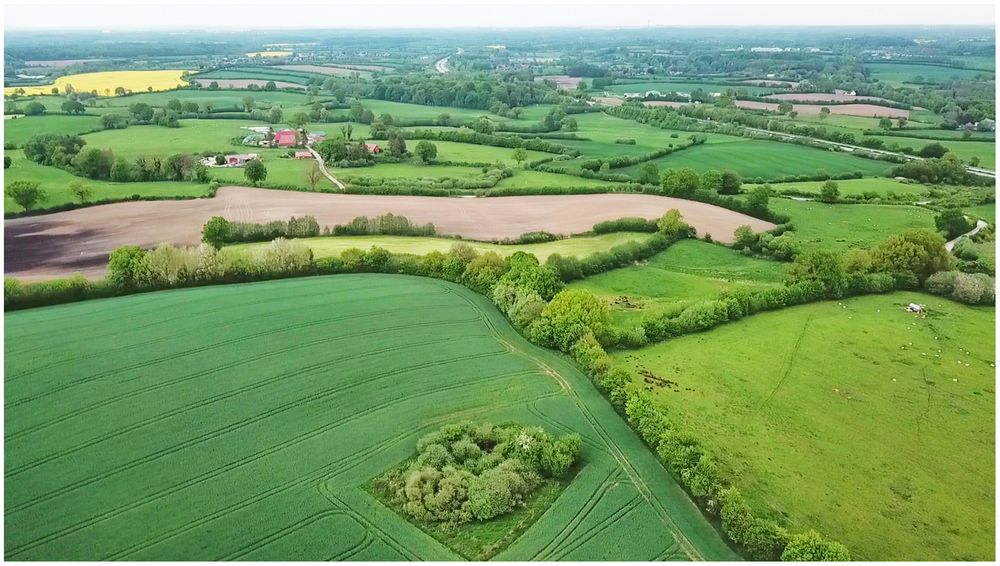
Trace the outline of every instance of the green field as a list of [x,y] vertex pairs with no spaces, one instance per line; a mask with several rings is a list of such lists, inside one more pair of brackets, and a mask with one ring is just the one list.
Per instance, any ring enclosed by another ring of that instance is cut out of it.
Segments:
[[873,77],[893,85],[901,86],[905,83],[916,82],[917,77],[923,77],[925,83],[938,83],[955,79],[962,79],[967,80],[974,79],[981,74],[993,78],[995,74],[986,71],[933,65],[898,63],[865,63],[865,67],[870,71]]
[[[836,152],[807,147],[794,144],[762,140],[742,140],[729,143],[706,143],[651,161],[661,168],[691,167],[699,171],[731,169],[748,179],[760,177],[766,180],[789,175],[812,175],[822,171],[831,174],[860,172],[867,176],[876,175],[885,175],[891,168],[890,164]],[[616,171],[634,174],[642,165],[636,165]]]
[[[140,195],[144,197],[193,197],[208,195],[208,185],[191,182],[174,182],[170,181],[154,182],[117,183],[80,178],[60,168],[40,165],[25,158],[22,150],[7,150],[3,154],[12,158],[12,166],[4,171],[4,184],[19,180],[34,181],[39,183],[47,198],[38,204],[39,208],[50,207],[77,200],[69,190],[68,184],[78,179],[93,190],[92,200],[128,198],[133,195]],[[24,210],[5,194],[4,205],[4,212],[19,212]]]
[[[475,144],[443,141],[432,141],[438,150],[436,159],[440,161],[472,162],[479,163],[492,163],[501,162],[509,166],[515,166],[516,162],[512,156],[515,149]],[[527,161],[553,157],[551,153],[528,150],[527,155]],[[408,151],[413,152],[419,140],[407,140]]]
[[[870,192],[874,192],[884,196],[890,193],[894,193],[899,195],[909,193],[917,195],[926,195],[929,190],[928,186],[912,183],[903,183],[890,178],[864,178],[858,179],[836,180],[840,196],[857,196]],[[773,189],[779,192],[790,190],[814,194],[818,196],[825,181],[811,181],[807,182],[801,182],[783,183],[772,185]],[[744,185],[744,190],[751,190],[754,185]]]
[[25,116],[17,118],[4,120],[4,143],[22,146],[31,136],[47,134],[75,135],[101,128],[101,123],[99,118],[95,116],[84,116],[53,115],[49,116]]
[[614,322],[624,325],[637,322],[643,316],[656,314],[666,309],[682,308],[699,300],[715,298],[723,289],[739,287],[760,288],[778,285],[782,279],[782,264],[778,262],[748,257],[723,246],[696,240],[681,240],[642,264],[613,270],[570,283],[569,287],[590,291],[610,305]]
[[845,251],[853,248],[870,246],[880,242],[890,235],[917,228],[934,230],[934,212],[917,206],[856,204],[827,204],[816,202],[803,202],[786,199],[770,199],[770,209],[790,216],[795,228],[794,239],[807,247],[818,247]]
[[[381,247],[395,253],[422,255],[435,251],[446,252],[456,243],[466,243],[480,252],[492,251],[505,256],[518,251],[523,251],[534,254],[542,263],[554,252],[565,256],[572,255],[580,257],[630,241],[645,240],[650,235],[642,233],[616,232],[602,235],[573,237],[544,243],[504,245],[437,237],[391,236],[376,235],[368,236],[339,236],[308,238],[296,240],[310,247],[317,258],[337,256],[347,249],[358,248],[366,250],[374,246]],[[269,243],[253,243],[234,246],[250,248],[267,246]]]
[[575,431],[584,437],[583,468],[545,514],[496,558],[504,560],[583,560],[732,559],[736,558],[675,482],[583,374],[563,357],[526,343],[486,299],[460,286],[436,280],[386,275],[344,275],[152,293],[13,313],[5,315],[5,558],[9,560],[451,560],[459,557],[373,498],[362,488],[369,480],[414,454],[416,438],[445,423],[466,419],[542,425],[555,432]]
[[886,149],[891,149],[894,144],[900,147],[908,147],[918,151],[925,146],[932,143],[940,143],[962,160],[968,163],[974,156],[979,158],[981,168],[996,169],[996,143],[977,141],[939,141],[920,138],[913,138],[897,136],[870,136],[884,141]]
[[967,212],[984,219],[992,223],[996,223],[996,206],[994,202],[989,204],[979,205],[964,208]]
[[501,180],[495,187],[500,188],[508,187],[515,188],[546,187],[607,187],[610,191],[621,185],[616,183],[595,179],[591,179],[570,175],[530,170],[514,169],[514,175]]
[[[677,385],[651,388],[656,399],[721,461],[724,473],[758,509],[770,509],[795,531],[813,527],[848,546],[855,560],[992,560],[995,554],[995,426],[994,309],[968,307],[936,297],[913,293],[897,293],[801,306],[758,315],[703,333],[677,338],[661,344],[613,355],[634,370],[646,370]],[[903,311],[909,301],[928,305],[929,314],[925,319]],[[635,383],[647,386],[637,373]]]

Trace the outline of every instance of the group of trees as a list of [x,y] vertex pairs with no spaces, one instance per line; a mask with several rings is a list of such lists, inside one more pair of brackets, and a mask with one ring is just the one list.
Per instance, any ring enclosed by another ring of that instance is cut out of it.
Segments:
[[914,160],[894,167],[891,172],[892,176],[905,177],[926,184],[973,185],[993,185],[994,179],[978,176],[967,172],[960,160],[952,153],[946,153],[943,157]]
[[498,112],[503,111],[503,106],[509,109],[533,104],[558,102],[559,97],[548,85],[530,80],[521,80],[512,74],[501,80],[492,76],[465,77],[444,75],[408,75],[403,77],[380,78],[372,82],[367,97],[383,100],[426,105],[449,106],[487,110],[496,105]]
[[292,217],[287,221],[274,221],[262,224],[242,222],[233,222],[219,216],[214,216],[203,226],[202,235],[202,241],[218,249],[228,243],[272,241],[278,238],[291,238],[314,237],[320,235],[320,227],[314,216]]
[[[368,165],[374,162],[375,156],[368,148],[366,142],[362,140],[351,142],[343,138],[329,138],[314,145],[314,149],[323,159],[326,163],[339,166],[361,166]],[[405,150],[405,141],[400,149]]]
[[381,489],[389,492],[405,514],[421,522],[442,522],[454,525],[476,521],[484,521],[506,514],[523,505],[547,479],[564,477],[578,459],[582,442],[579,435],[573,434],[555,437],[539,427],[464,422],[443,426],[438,430],[420,438],[417,443],[417,456],[403,469],[395,471],[379,482]]

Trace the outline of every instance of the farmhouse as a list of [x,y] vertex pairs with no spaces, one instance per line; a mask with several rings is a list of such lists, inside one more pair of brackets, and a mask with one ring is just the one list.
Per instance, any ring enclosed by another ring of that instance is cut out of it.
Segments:
[[259,155],[254,153],[250,153],[248,154],[234,154],[225,156],[226,165],[232,167],[237,167],[244,166],[249,161],[259,159]]
[[369,152],[373,154],[378,154],[382,151],[379,145],[370,143],[366,143],[366,146]]
[[292,147],[298,145],[298,134],[293,130],[281,130],[274,133],[273,145],[281,147]]

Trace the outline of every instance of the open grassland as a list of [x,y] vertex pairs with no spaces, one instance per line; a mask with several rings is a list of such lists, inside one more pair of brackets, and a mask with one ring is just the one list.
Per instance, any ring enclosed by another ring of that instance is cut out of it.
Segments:
[[[38,206],[49,207],[75,201],[76,197],[69,191],[69,184],[74,181],[80,181],[94,192],[91,200],[128,198],[135,194],[144,197],[193,197],[208,195],[208,185],[191,182],[174,182],[170,181],[154,182],[117,183],[80,178],[60,168],[40,165],[27,159],[21,150],[7,150],[3,154],[12,158],[12,166],[4,171],[4,185],[21,180],[38,182],[41,188],[46,194],[46,199]],[[20,212],[24,209],[5,194],[4,201],[4,212]]]
[[58,88],[60,93],[65,93],[67,85],[71,85],[74,90],[86,92],[97,91],[98,95],[105,96],[112,95],[118,86],[136,92],[151,90],[158,91],[173,89],[186,84],[182,76],[183,70],[149,70],[147,71],[112,71],[74,74],[57,78],[53,84],[36,86],[16,87],[8,87],[3,90],[5,95],[12,94],[18,88],[23,88],[27,95],[47,94],[51,93],[52,88]]
[[901,86],[905,83],[911,83],[918,82],[916,77],[923,77],[923,82],[932,83],[939,83],[955,79],[971,80],[979,76],[985,76],[992,79],[995,73],[979,70],[932,65],[897,63],[865,63],[865,67],[870,71],[873,77],[895,86]]
[[[635,383],[648,389],[674,419],[682,421],[723,464],[723,472],[758,509],[770,509],[797,531],[813,527],[848,546],[855,560],[992,560],[995,553],[995,440],[994,309],[968,307],[936,297],[914,293],[897,293],[794,307],[758,315],[704,333],[677,338],[661,344],[613,355],[633,370]],[[929,306],[926,319],[903,311],[909,301]],[[647,385],[649,374],[673,384],[664,387]]]
[[962,160],[967,162],[974,158],[979,158],[981,168],[996,169],[996,147],[995,143],[980,141],[968,141],[952,140],[942,141],[896,136],[870,136],[882,140],[887,148],[896,145],[900,147],[907,147],[917,150],[929,144],[940,143]]
[[965,208],[964,210],[968,213],[980,218],[982,218],[992,223],[996,223],[996,206],[994,202],[989,204],[977,205]]
[[346,182],[355,177],[374,177],[390,179],[441,179],[448,178],[471,179],[483,176],[482,168],[478,167],[443,165],[424,164],[418,161],[397,163],[378,163],[372,167],[339,168],[329,167],[330,172]]
[[[484,110],[450,107],[432,106],[371,99],[364,99],[360,101],[365,108],[371,110],[377,118],[386,112],[395,118],[401,118],[405,120],[428,120],[435,119],[443,114],[447,114],[453,119],[468,120],[477,118],[485,115],[498,122],[517,122],[519,121],[492,114]],[[526,124],[533,122],[520,120]]]
[[[604,251],[613,246],[631,241],[642,241],[648,238],[649,234],[620,232],[593,236],[582,236],[542,243],[501,245],[474,241],[466,241],[450,238],[376,235],[368,236],[335,236],[298,239],[297,241],[309,247],[317,258],[339,256],[345,249],[356,248],[366,250],[376,246],[386,249],[394,253],[404,253],[422,255],[435,251],[446,252],[453,246],[460,243],[468,244],[479,252],[494,252],[506,256],[518,251],[532,253],[543,263],[553,252],[565,256],[573,256],[582,257],[598,251]],[[270,245],[269,243],[253,243],[234,246],[240,248],[261,248]]]
[[179,128],[169,128],[151,125],[141,126],[133,126],[123,129],[104,130],[83,136],[88,146],[112,150],[115,155],[131,158],[156,155],[164,157],[177,153],[225,152],[254,152],[261,153],[262,149],[233,144],[233,138],[242,137],[250,133],[244,126],[257,126],[261,124],[252,121],[230,120],[191,119],[181,120]]
[[526,343],[486,299],[456,285],[431,279],[380,275],[347,275],[162,292],[13,313],[5,316],[5,559],[42,560],[449,560],[461,558],[370,496],[362,487],[372,478],[412,455],[418,437],[447,423],[465,419],[542,425],[556,433],[577,432],[584,438],[583,468],[545,514],[496,558],[506,560],[581,560],[734,559],[733,555],[671,477],[586,378],[564,358]]
[[782,263],[749,257],[722,246],[697,240],[681,240],[643,263],[606,272],[571,283],[569,287],[589,291],[601,298],[611,307],[614,322],[621,324],[636,323],[642,316],[659,314],[666,309],[682,308],[696,301],[715,298],[723,289],[739,287],[760,288],[779,285],[782,277]]
[[[509,166],[517,165],[512,155],[515,149],[474,144],[443,141],[432,141],[437,148],[437,160],[444,161],[477,162],[493,163],[500,162]],[[554,154],[537,151],[527,150],[527,162],[552,156]],[[419,141],[411,140],[407,142],[408,149],[412,152]]]
[[[774,141],[756,140],[742,140],[737,142],[700,145],[651,161],[661,168],[691,167],[699,171],[730,169],[749,179],[757,178],[771,179],[788,175],[811,175],[821,171],[833,174],[860,172],[867,176],[887,174],[891,164],[836,152]],[[628,173],[635,173],[641,165],[637,165],[619,170]]]
[[[926,186],[920,184],[900,182],[890,178],[864,178],[858,179],[836,180],[840,196],[857,196],[867,193],[877,193],[882,196],[892,193],[899,194],[911,193],[917,195],[926,195],[930,189]],[[814,194],[818,196],[825,181],[811,181],[807,182],[801,182],[783,183],[771,185],[774,190],[780,191],[791,190]],[[744,185],[744,190],[751,190],[754,185]]]
[[803,202],[786,199],[771,199],[770,207],[777,212],[789,215],[795,227],[794,239],[806,247],[818,247],[845,251],[853,248],[870,246],[880,242],[890,235],[917,228],[934,230],[934,212],[920,207],[910,206],[855,204],[828,204],[816,202]]
[[53,116],[25,116],[4,120],[4,143],[22,146],[31,136],[48,134],[75,135],[100,129],[102,126],[99,118],[94,116],[81,116],[55,115]]
[[590,179],[569,175],[529,170],[513,169],[513,176],[503,179],[495,186],[499,188],[561,187],[607,187],[610,191],[619,186],[619,184],[598,179]]

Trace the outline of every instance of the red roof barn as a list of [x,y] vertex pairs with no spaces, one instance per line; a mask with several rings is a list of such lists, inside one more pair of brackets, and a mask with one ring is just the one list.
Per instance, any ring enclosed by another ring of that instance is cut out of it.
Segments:
[[366,146],[369,152],[373,154],[377,154],[381,152],[382,150],[377,144],[367,143]]
[[282,147],[291,147],[298,144],[298,138],[297,133],[293,130],[280,130],[275,133],[274,136],[273,144]]

